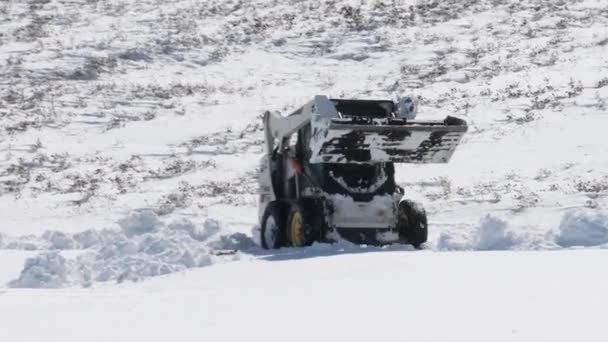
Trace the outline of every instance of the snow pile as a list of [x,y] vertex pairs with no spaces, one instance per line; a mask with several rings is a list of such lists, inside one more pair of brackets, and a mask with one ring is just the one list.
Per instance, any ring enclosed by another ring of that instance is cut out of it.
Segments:
[[162,227],[162,223],[154,212],[150,210],[145,210],[138,212],[136,212],[123,219],[118,222],[124,233],[129,237],[143,234],[148,233],[152,233],[158,231]]
[[462,232],[458,233],[453,230],[442,232],[437,240],[436,249],[441,250],[548,250],[581,246],[580,247],[608,246],[608,214],[599,210],[578,208],[566,211],[563,215],[558,227],[554,231],[542,234],[534,233],[534,227],[516,226],[506,219],[491,215],[484,216],[480,221],[476,230],[468,234]]
[[491,215],[487,215],[481,219],[477,237],[475,244],[475,249],[480,250],[506,250],[511,249],[522,242],[521,237],[516,236],[514,232],[508,230],[507,223],[505,220]]
[[68,283],[68,278],[69,268],[65,258],[57,253],[53,252],[51,253],[43,253],[35,257],[27,259],[24,267],[19,278],[9,283],[9,286],[14,287],[43,288],[56,288],[61,287]]
[[512,227],[506,219],[488,214],[482,217],[476,230],[469,234],[458,234],[454,231],[450,231],[442,232],[437,240],[436,249],[439,250],[504,250],[543,249],[548,249],[553,248],[552,244],[547,242],[545,237],[541,237],[525,232],[523,228],[519,227]]
[[5,236],[0,238],[0,248],[4,249],[15,250],[26,250],[31,251],[36,250],[51,249],[50,242],[43,237],[40,237],[32,235],[26,235],[18,237]]
[[58,231],[47,231],[41,236],[50,243],[50,248],[53,249],[63,250],[66,249],[74,249],[77,244],[75,240],[68,234]]
[[127,217],[119,221],[121,230],[91,230],[72,235],[58,232],[46,232],[43,236],[49,243],[50,249],[67,250],[79,247],[88,249],[73,260],[67,260],[57,252],[45,252],[28,260],[18,279],[11,282],[10,287],[59,287],[73,285],[90,286],[95,282],[132,280],[136,281],[148,277],[177,272],[190,268],[207,266],[226,258],[215,254],[227,254],[234,258],[239,256],[237,250],[248,249],[256,245],[247,235],[239,233],[221,235],[222,227],[217,220],[207,219],[200,226],[184,219],[166,225],[152,210],[134,211]]
[[608,217],[605,213],[590,209],[577,209],[565,212],[561,220],[555,241],[558,245],[563,247],[584,246],[596,246],[608,243]]

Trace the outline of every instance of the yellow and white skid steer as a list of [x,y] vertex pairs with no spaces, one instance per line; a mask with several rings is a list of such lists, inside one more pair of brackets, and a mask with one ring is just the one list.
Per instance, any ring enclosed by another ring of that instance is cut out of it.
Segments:
[[259,180],[259,213],[262,248],[278,248],[284,246],[306,246],[315,241],[332,241],[337,235],[355,243],[379,245],[398,242],[411,244],[418,247],[427,240],[428,228],[426,214],[421,205],[403,198],[404,190],[395,183],[394,163],[447,163],[467,130],[465,120],[449,116],[441,121],[416,121],[416,106],[412,98],[404,97],[396,103],[389,100],[369,100],[329,99],[324,96],[315,96],[314,99],[287,116],[266,112],[264,118],[266,153],[262,159]]

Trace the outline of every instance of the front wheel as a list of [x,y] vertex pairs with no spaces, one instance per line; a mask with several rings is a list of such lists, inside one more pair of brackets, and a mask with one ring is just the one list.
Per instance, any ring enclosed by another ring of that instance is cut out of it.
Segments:
[[428,237],[428,226],[426,212],[421,204],[409,200],[405,200],[399,203],[399,229],[400,237],[417,248],[427,241]]
[[292,247],[299,247],[308,246],[312,244],[314,240],[314,236],[320,231],[320,219],[323,214],[321,209],[306,201],[299,201],[292,203],[287,219],[287,224],[286,228],[287,238]]
[[280,203],[272,201],[268,204],[262,217],[260,237],[262,247],[265,249],[275,249],[279,248],[284,244],[285,220],[285,209]]

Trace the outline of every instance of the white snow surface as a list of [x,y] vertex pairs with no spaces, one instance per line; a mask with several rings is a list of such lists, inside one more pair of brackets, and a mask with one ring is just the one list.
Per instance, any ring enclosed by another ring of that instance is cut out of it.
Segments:
[[335,248],[316,250],[314,246],[308,250],[297,250],[289,257],[224,264],[156,278],[140,283],[126,283],[89,289],[31,290],[5,290],[0,296],[1,339],[15,341],[33,341],[53,337],[67,342],[96,341],[199,341],[203,339],[215,341],[315,341],[320,339],[355,341],[386,340],[398,338],[426,341],[460,340],[475,341],[570,341],[574,340],[603,341],[605,335],[604,312],[608,298],[608,279],[605,275],[605,252],[597,250],[517,253],[512,251],[438,253],[431,251],[412,252],[399,250],[339,254]]
[[[608,225],[608,95],[608,9],[605,0],[550,1],[546,0],[344,1],[252,0],[88,1],[31,0],[0,2],[0,331],[0,341],[215,340],[374,340],[411,338],[417,340],[604,341],[602,311],[607,306]],[[262,113],[266,110],[289,113],[318,94],[346,98],[398,98],[406,94],[417,98],[419,120],[458,116],[468,121],[469,129],[448,165],[397,165],[395,174],[407,197],[424,204],[429,218],[430,236],[424,252],[407,246],[369,247],[340,242],[334,245],[316,244],[307,248],[264,251],[257,246],[257,170],[263,150]]]

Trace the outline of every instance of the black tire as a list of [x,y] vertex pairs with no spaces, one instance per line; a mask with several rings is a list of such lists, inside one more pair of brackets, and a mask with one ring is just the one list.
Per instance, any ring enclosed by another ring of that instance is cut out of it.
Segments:
[[279,202],[273,201],[268,204],[262,217],[260,234],[261,246],[265,249],[276,249],[285,245],[285,226],[286,222],[285,215],[285,205]]
[[412,201],[406,200],[399,203],[399,229],[400,237],[408,243],[419,249],[422,244],[426,242],[428,238],[428,226],[426,212],[422,205]]
[[298,201],[291,204],[286,223],[286,239],[289,244],[294,247],[302,247],[311,245],[314,242],[315,238],[319,236],[321,227],[320,224],[323,212],[314,205],[308,201]]

